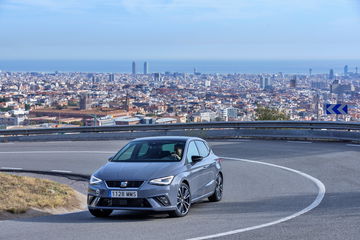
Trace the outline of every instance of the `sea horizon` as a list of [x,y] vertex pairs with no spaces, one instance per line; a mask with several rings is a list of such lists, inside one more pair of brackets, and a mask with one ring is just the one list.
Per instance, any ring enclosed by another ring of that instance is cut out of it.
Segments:
[[[285,74],[308,74],[311,67],[313,74],[329,73],[330,68],[334,70],[335,74],[342,74],[346,64],[349,68],[349,72],[355,72],[355,67],[360,67],[360,60],[303,60],[147,60],[135,60],[136,64],[137,73],[143,73],[143,62],[148,62],[149,73],[159,72],[163,73],[168,72],[193,73],[195,68],[197,72],[208,74],[234,74],[232,73],[256,74],[267,73],[271,74],[281,72]],[[75,72],[98,73],[131,73],[133,60],[0,60],[0,70],[8,72]]]

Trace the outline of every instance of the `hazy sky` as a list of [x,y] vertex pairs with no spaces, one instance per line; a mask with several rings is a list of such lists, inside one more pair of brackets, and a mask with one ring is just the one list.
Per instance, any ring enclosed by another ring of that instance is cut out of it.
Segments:
[[0,0],[0,59],[169,59],[360,59],[360,0],[96,0]]

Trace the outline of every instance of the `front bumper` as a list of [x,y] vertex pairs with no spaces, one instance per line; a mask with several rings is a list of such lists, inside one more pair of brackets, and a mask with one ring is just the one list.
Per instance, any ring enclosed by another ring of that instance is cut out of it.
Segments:
[[[138,188],[110,188],[103,182],[95,185],[89,185],[88,191],[88,195],[87,200],[88,208],[93,209],[101,209],[124,210],[131,210],[154,211],[170,211],[176,209],[176,200],[177,188],[171,184],[166,186],[162,186],[154,185],[145,182]],[[137,191],[137,198],[111,198],[111,190],[130,191]],[[167,205],[159,199],[164,196],[168,201]]]

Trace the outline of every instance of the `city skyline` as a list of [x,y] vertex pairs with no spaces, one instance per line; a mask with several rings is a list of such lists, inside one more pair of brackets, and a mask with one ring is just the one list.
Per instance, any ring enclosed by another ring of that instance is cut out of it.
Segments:
[[97,59],[101,60],[128,59],[216,59],[221,60],[246,59],[356,59],[360,54],[360,32],[355,30],[360,28],[360,4],[355,1],[326,0],[312,1],[308,0],[287,2],[278,0],[272,1],[244,1],[226,0],[219,2],[214,0],[200,1],[178,0],[169,1],[125,0],[121,1],[109,0],[99,3],[95,1],[51,0],[6,0],[0,5],[2,37],[0,41],[1,60],[38,59]]

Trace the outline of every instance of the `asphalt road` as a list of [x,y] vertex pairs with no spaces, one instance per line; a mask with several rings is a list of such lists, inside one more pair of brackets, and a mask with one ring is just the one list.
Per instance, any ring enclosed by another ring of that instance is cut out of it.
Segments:
[[[223,201],[216,203],[205,202],[194,205],[186,218],[169,218],[165,215],[123,211],[117,212],[107,219],[95,219],[86,211],[78,213],[7,221],[0,222],[0,239],[155,239],[189,239],[241,229],[248,229],[249,231],[218,237],[223,239],[359,239],[360,229],[360,145],[353,144],[247,140],[210,141],[216,154],[220,156],[253,160],[279,165],[304,172],[320,180],[326,186],[326,194],[319,206],[304,214],[280,223],[269,226],[265,224],[284,219],[310,206],[318,197],[319,187],[310,179],[296,173],[272,166],[253,162],[224,160],[225,188]],[[89,174],[106,162],[108,157],[118,150],[127,141],[106,141],[102,142],[59,142],[37,143],[10,143],[0,144],[0,168],[19,168],[32,170],[61,171]],[[251,231],[254,226],[259,228]]]

